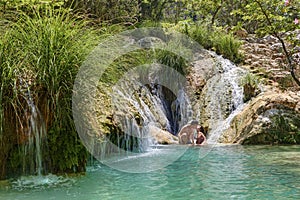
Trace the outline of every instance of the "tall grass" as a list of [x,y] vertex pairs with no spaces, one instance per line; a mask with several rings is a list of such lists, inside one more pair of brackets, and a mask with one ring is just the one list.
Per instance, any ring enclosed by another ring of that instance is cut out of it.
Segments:
[[11,24],[11,26],[1,38],[0,47],[0,82],[1,86],[0,95],[0,139],[1,147],[0,152],[6,147],[5,138],[15,138],[9,148],[13,152],[8,155],[0,155],[3,168],[10,169],[18,168],[20,164],[17,156],[12,156],[19,153],[18,148],[14,148],[22,145],[19,133],[26,130],[24,118],[28,111],[25,99],[26,95],[26,91],[29,91],[36,105],[41,112],[45,121],[46,127],[48,134],[47,138],[49,151],[45,157],[50,172],[79,171],[83,170],[85,163],[86,153],[78,138],[72,119],[71,102],[71,98],[74,79],[81,64],[85,57],[97,41],[94,31],[88,28],[83,20],[78,20],[79,17],[72,15],[69,11],[62,9],[56,10],[50,7],[40,10],[35,8],[30,15],[23,13],[19,13],[19,19],[15,22]]
[[236,63],[237,63],[241,62],[243,58],[240,52],[239,53],[239,49],[242,43],[231,34],[227,33],[223,30],[220,28],[216,27],[212,27],[205,23],[197,23],[189,24],[185,23],[185,24],[180,25],[185,27],[184,28],[180,27],[177,26],[176,29],[187,34],[201,45],[206,49],[210,49],[215,51],[215,52]]
[[206,49],[209,49],[213,47],[213,40],[211,39],[214,39],[212,31],[208,29],[208,27],[203,25],[197,24],[196,25],[192,25],[190,26],[188,31],[187,31],[190,37],[194,39],[196,41]]
[[251,98],[256,96],[259,92],[259,85],[261,81],[260,80],[256,75],[249,73],[247,73],[240,81],[240,83],[243,87],[243,91],[244,95],[243,100],[245,102],[249,101]]
[[235,37],[231,34],[225,34],[221,32],[217,33],[215,33],[213,41],[213,45],[216,51],[216,53],[223,55],[226,58],[236,63],[238,63],[242,61],[242,56],[239,52],[239,49],[241,45],[241,42],[234,38]]
[[12,45],[6,38],[7,34],[5,34],[0,36],[0,167],[1,165],[0,172],[0,179],[5,177],[6,173],[6,166],[10,151],[16,139],[12,133],[13,127],[12,126],[15,120],[7,119],[7,115],[10,115],[12,108],[17,105],[15,89],[16,82],[16,78],[15,73],[16,75],[17,70],[14,59],[12,59],[13,53],[11,50]]

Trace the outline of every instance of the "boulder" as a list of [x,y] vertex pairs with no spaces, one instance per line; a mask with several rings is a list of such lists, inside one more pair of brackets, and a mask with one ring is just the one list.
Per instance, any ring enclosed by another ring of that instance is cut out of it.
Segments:
[[[232,120],[229,128],[224,131],[223,135],[219,138],[219,142],[226,143],[251,144],[263,144],[286,143],[300,143],[300,94],[292,92],[279,92],[269,91],[264,93],[263,93],[250,101],[248,105],[237,115]],[[287,141],[290,139],[294,141]]]
[[207,80],[214,76],[214,75],[218,73],[219,69],[218,64],[219,66],[219,64],[215,58],[215,55],[213,55],[207,51],[204,51],[200,53],[202,54],[197,53],[194,56],[194,62],[193,60],[192,65],[189,69],[189,72],[187,76],[188,83],[189,85],[189,89],[192,91],[196,91],[201,92],[203,88],[206,84]]
[[170,133],[170,132],[163,130],[155,126],[149,126],[149,133],[150,137],[152,137],[155,143],[162,144],[178,144],[178,138]]

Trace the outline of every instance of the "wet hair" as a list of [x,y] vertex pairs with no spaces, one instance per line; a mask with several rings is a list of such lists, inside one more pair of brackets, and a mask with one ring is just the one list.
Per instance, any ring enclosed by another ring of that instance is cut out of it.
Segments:
[[202,127],[204,126],[200,126],[199,128],[199,132],[200,130],[204,135],[205,131],[204,128]]
[[192,120],[188,122],[188,124],[193,125],[198,125],[200,123],[196,120]]

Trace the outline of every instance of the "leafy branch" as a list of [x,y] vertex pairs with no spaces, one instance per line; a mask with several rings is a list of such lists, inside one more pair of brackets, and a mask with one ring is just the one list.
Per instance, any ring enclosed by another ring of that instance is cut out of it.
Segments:
[[256,0],[254,0],[258,5],[261,11],[265,17],[269,26],[270,26],[271,30],[271,34],[279,40],[281,44],[285,55],[287,59],[291,75],[299,87],[300,85],[300,81],[296,76],[295,72],[295,68],[292,57],[288,51],[287,50],[284,40],[281,38],[276,30],[273,25],[266,10],[264,8],[260,1]]

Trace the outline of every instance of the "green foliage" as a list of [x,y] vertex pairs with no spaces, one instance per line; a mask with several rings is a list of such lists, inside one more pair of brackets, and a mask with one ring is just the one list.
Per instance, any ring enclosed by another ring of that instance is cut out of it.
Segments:
[[[285,6],[285,1],[271,0],[256,0],[247,3],[244,7],[241,7],[233,11],[232,14],[236,16],[238,15],[242,17],[241,20],[245,25],[249,24],[255,25],[255,32],[260,35],[273,34],[274,31],[278,32],[284,32],[297,29],[298,25],[294,24],[293,22],[295,18],[299,18],[300,9],[300,5],[299,1],[291,1]],[[268,23],[264,13],[265,11],[269,19],[272,24]],[[249,27],[245,26],[245,28],[249,30]]]
[[51,8],[61,8],[64,4],[64,0],[0,0],[0,18],[4,17],[5,18],[14,21],[18,20],[18,16],[20,12],[24,12],[28,14],[29,15],[34,15],[34,12],[40,12],[41,10],[45,10]]
[[[16,22],[11,24],[11,28],[7,32],[1,39],[0,55],[1,65],[0,84],[2,85],[0,100],[4,103],[0,105],[9,105],[7,110],[0,109],[0,116],[5,115],[4,120],[11,121],[14,123],[14,132],[10,134],[17,138],[12,141],[13,145],[19,144],[20,132],[17,130],[25,131],[24,123],[22,117],[26,111],[27,104],[24,97],[27,93],[23,93],[29,90],[34,101],[43,115],[46,122],[48,133],[48,139],[49,155],[47,155],[48,161],[51,165],[50,171],[56,172],[63,171],[83,170],[86,157],[86,153],[85,149],[81,144],[76,132],[72,116],[71,98],[72,94],[73,82],[80,66],[85,57],[97,41],[93,30],[87,28],[84,21],[76,20],[80,17],[75,17],[66,10],[57,10],[50,7],[42,10],[35,10],[29,15],[22,12],[19,13],[19,18]],[[8,123],[1,123],[1,131],[8,127]],[[1,132],[4,136],[7,132]],[[10,162],[22,162],[16,160]]]
[[229,34],[225,34],[221,32],[217,32],[214,36],[213,41],[213,45],[217,53],[222,55],[232,61],[238,63],[242,61],[242,56],[239,52],[239,49],[241,45],[241,42],[234,38],[233,35]]
[[186,74],[187,61],[183,58],[173,53],[166,50],[157,50],[156,55],[157,53],[157,57],[158,63],[160,63],[164,65],[168,66],[174,69],[184,75]]
[[184,28],[180,28],[179,30],[184,30],[184,32],[187,32],[190,37],[196,41],[205,48],[207,49],[211,49],[222,55],[226,58],[231,60],[232,61],[237,63],[241,62],[243,58],[241,54],[239,53],[239,49],[241,45],[241,43],[239,40],[235,39],[233,35],[229,34],[228,34],[221,29],[216,27],[214,28],[210,28],[205,22],[204,24],[196,23],[197,24],[193,24],[183,25],[188,27]]
[[8,159],[13,148],[18,138],[15,133],[17,132],[17,124],[19,123],[18,119],[20,119],[23,113],[19,111],[23,109],[21,103],[21,99],[18,99],[18,90],[17,85],[18,79],[18,75],[21,71],[17,65],[18,62],[21,62],[14,56],[19,53],[14,50],[15,43],[9,39],[10,33],[5,31],[0,37],[0,166],[2,166],[0,172],[0,179],[6,178],[6,167],[5,167],[8,163]]
[[156,22],[164,20],[173,18],[176,22],[179,17],[180,12],[184,6],[184,1],[168,0],[143,0],[141,1],[140,10],[140,19],[145,20],[155,21]]
[[245,102],[249,101],[252,97],[256,96],[259,91],[259,90],[258,86],[260,82],[259,78],[255,75],[250,73],[248,73],[241,79],[240,83],[243,87],[244,93],[244,99],[243,97],[244,102]]
[[190,26],[187,32],[188,32],[189,36],[192,38],[205,48],[208,49],[212,48],[213,46],[213,34],[211,30],[209,30],[207,25],[205,24],[196,24],[191,26]]
[[165,49],[156,50],[154,55],[156,60],[160,63],[164,65],[168,66],[174,69],[184,75],[186,75],[187,72],[186,69],[188,65],[188,61],[184,58],[169,51],[169,50],[173,50],[176,49],[176,52],[180,52],[185,58],[189,57],[191,53],[190,50],[185,47],[184,46],[180,41],[169,41],[168,44],[169,45],[165,47]]
[[131,25],[136,23],[139,15],[139,1],[137,0],[127,1],[129,0],[120,0],[116,1],[112,0],[94,0],[90,1],[78,0],[66,0],[64,4],[65,7],[70,7],[78,12],[82,13],[91,19],[95,19],[95,25],[100,24],[104,21],[108,23],[113,24],[121,23],[127,25]]
[[260,82],[259,78],[255,75],[251,73],[247,73],[241,80],[240,82],[242,85],[246,85],[247,84],[251,86],[252,87],[253,87],[257,88]]
[[281,114],[277,115],[272,118],[272,125],[269,131],[273,138],[273,143],[284,144],[299,144],[300,142],[300,133],[298,130],[300,126],[300,122],[299,118],[295,117],[287,117]]
[[153,62],[153,52],[145,50],[140,50],[142,51],[134,51],[127,54],[119,57],[109,66],[107,68],[101,77],[100,82],[106,83],[109,87],[113,85],[127,72],[131,69],[137,66],[138,66]]

